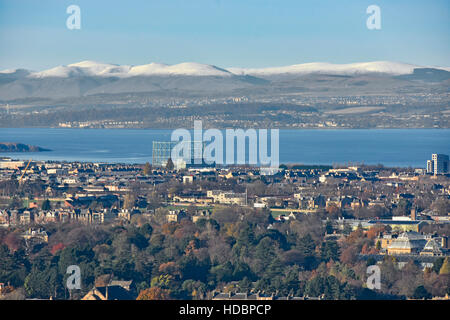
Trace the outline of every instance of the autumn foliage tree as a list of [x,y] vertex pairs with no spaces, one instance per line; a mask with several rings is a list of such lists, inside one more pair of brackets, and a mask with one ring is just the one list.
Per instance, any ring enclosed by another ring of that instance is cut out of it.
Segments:
[[152,169],[152,167],[149,162],[146,162],[143,168],[143,174],[145,175],[149,175],[151,173]]
[[17,251],[21,246],[22,241],[18,233],[16,232],[12,232],[8,234],[7,234],[3,240],[3,243],[7,245],[10,251],[13,252]]
[[65,248],[66,246],[62,243],[61,242],[56,244],[51,248],[51,250],[50,251],[52,255],[54,255],[59,251]]
[[148,289],[147,289],[140,291],[140,292],[136,300],[169,300],[171,299],[170,295],[169,290],[160,288],[158,287],[153,287]]
[[373,239],[377,237],[380,233],[385,232],[385,226],[380,224],[378,226],[378,224],[374,226],[373,226],[368,230],[366,234],[369,239]]
[[357,262],[358,254],[358,249],[356,246],[352,245],[350,246],[349,246],[343,250],[340,257],[341,261],[347,264],[349,264],[351,265]]
[[447,256],[444,261],[440,270],[439,274],[442,275],[449,275],[450,273],[450,262]]

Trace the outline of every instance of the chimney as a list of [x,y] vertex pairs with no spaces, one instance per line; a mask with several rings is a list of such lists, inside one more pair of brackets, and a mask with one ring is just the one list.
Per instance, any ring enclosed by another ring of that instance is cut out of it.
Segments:
[[448,247],[448,238],[446,236],[442,236],[441,247],[442,245],[442,247],[447,249]]
[[413,207],[411,209],[411,220],[414,220],[412,221],[416,220],[416,209],[417,208]]

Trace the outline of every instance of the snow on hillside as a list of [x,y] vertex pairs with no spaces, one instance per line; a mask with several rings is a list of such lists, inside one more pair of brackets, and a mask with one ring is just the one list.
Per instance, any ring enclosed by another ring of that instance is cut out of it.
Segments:
[[83,61],[81,62],[72,64],[65,66],[60,66],[39,72],[32,73],[30,76],[34,78],[57,77],[85,76],[120,76],[124,74],[129,71],[130,67],[128,66],[121,66],[110,64],[100,63],[92,61]]
[[[360,63],[342,64],[320,63],[309,63],[286,66],[282,67],[260,68],[232,68],[224,69],[211,65],[189,62],[172,65],[157,63],[133,66],[108,64],[91,61],[83,61],[65,66],[61,66],[38,72],[31,73],[29,77],[37,78],[54,77],[74,77],[87,76],[110,77],[119,77],[148,76],[156,75],[163,76],[179,75],[196,76],[223,76],[241,75],[266,76],[289,74],[324,74],[347,75],[374,73],[383,73],[395,75],[412,74],[415,68],[427,68],[421,66],[397,62],[381,61]],[[0,73],[7,73],[14,72],[14,70],[5,70]],[[443,70],[449,71],[450,68],[433,67]]]
[[65,66],[60,66],[39,72],[32,73],[31,77],[37,78],[50,77],[94,76],[98,76],[107,77],[112,76],[123,77],[161,75],[178,75],[201,76],[231,76],[232,74],[226,70],[210,65],[190,62],[173,65],[169,65],[156,63],[151,63],[146,65],[130,66],[122,66],[109,64],[99,63],[91,61],[83,61],[81,62],[72,64]]
[[21,70],[22,69],[7,69],[5,70],[0,70],[0,74],[12,74],[17,72]]
[[68,65],[68,67],[73,67],[82,69],[84,73],[88,75],[105,76],[115,76],[115,75],[119,76],[125,74],[130,70],[130,66],[123,66],[111,64],[100,63],[92,61],[84,61],[77,63]]
[[169,65],[154,63],[132,67],[127,76],[161,75],[179,75],[202,76],[230,76],[231,74],[229,71],[210,65],[190,62],[173,65]]
[[30,73],[30,71],[23,69],[8,69],[4,70],[0,70],[0,77],[13,78],[19,79],[20,78],[28,76]]
[[406,74],[411,74],[415,68],[420,68],[420,66],[402,63],[385,61],[380,61],[376,62],[356,63],[347,64],[313,63],[300,64],[282,67],[252,69],[240,68],[229,68],[228,70],[236,74],[246,75],[265,76],[280,74],[309,74],[313,73],[326,74],[339,74],[346,75],[353,74],[376,73],[386,73],[395,75]]
[[30,75],[30,77],[35,78],[56,77],[60,77],[62,78],[74,76],[79,76],[83,74],[82,70],[78,68],[65,66],[58,66],[53,68],[38,72],[35,72]]

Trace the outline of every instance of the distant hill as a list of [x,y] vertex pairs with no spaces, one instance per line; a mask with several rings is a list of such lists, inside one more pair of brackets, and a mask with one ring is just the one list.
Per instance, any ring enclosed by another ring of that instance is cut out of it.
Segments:
[[299,87],[306,91],[317,90],[324,91],[343,91],[338,94],[350,91],[359,95],[362,87],[378,92],[390,92],[417,84],[417,80],[422,82],[439,84],[449,80],[450,74],[447,68],[432,68],[396,62],[384,61],[343,64],[319,63],[310,63],[279,67],[253,69],[243,68],[230,68],[226,69],[211,65],[190,62],[171,65],[156,63],[135,66],[106,64],[92,61],[83,61],[78,63],[61,66],[37,72],[21,69],[0,70],[0,101],[12,101],[16,99],[35,98],[59,99],[100,95],[124,95],[118,99],[127,100],[126,95],[130,93],[175,94],[182,96],[199,95],[211,97],[227,94],[237,95],[266,94],[270,90],[283,93],[298,92]]
[[51,150],[43,148],[37,146],[33,146],[20,143],[0,142],[0,152],[38,152],[51,151]]
[[430,82],[438,82],[450,80],[450,72],[443,70],[432,68],[422,68],[418,69],[418,68],[413,70],[415,71],[411,74],[406,74],[398,76],[397,77],[398,79],[411,80],[416,80]]

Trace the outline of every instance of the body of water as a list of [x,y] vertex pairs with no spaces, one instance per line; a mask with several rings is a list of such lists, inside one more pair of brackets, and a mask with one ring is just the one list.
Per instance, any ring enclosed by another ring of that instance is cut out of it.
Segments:
[[[417,167],[425,167],[426,160],[431,158],[431,153],[439,153],[450,154],[450,129],[341,129],[339,130],[280,130],[279,148],[280,163],[325,164],[344,164],[349,163],[382,164],[386,166]],[[152,129],[145,130],[125,129],[62,129],[24,128],[0,128],[0,142],[16,142],[38,146],[53,150],[49,152],[35,153],[0,153],[0,155],[20,159],[103,162],[120,163],[144,163],[152,160],[152,141],[170,141],[172,130],[164,130]]]

